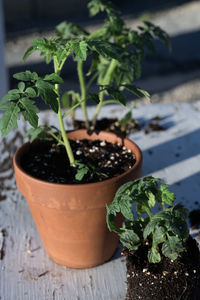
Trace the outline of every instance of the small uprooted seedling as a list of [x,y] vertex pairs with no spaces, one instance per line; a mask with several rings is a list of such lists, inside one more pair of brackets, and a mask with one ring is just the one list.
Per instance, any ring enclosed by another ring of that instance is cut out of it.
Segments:
[[[186,221],[187,215],[187,209],[180,204],[174,205],[175,195],[167,189],[167,185],[160,183],[160,179],[149,177],[145,177],[133,182],[128,182],[119,188],[112,203],[107,206],[107,224],[110,231],[116,232],[119,236],[120,240],[124,247],[133,252],[139,249],[143,245],[149,245],[148,256],[148,261],[151,263],[156,263],[160,262],[163,256],[167,257],[171,260],[177,259],[178,255],[185,250],[185,244],[188,237],[189,233]],[[115,222],[115,216],[120,213],[125,217],[125,220],[120,228],[116,227]],[[152,210],[157,204],[161,210],[153,215]],[[134,209],[133,204],[135,204],[135,212]]]

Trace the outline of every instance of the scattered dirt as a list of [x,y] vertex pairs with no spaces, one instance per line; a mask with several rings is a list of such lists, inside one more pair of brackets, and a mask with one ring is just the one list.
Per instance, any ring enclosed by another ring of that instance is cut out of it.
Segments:
[[147,258],[148,246],[144,245],[139,250],[134,253],[127,252],[129,251],[124,249],[123,253],[126,257],[127,265],[127,293],[126,300],[148,299],[167,300],[196,300],[200,299],[200,253],[196,241],[189,236],[186,247],[186,251],[181,253],[177,259],[178,260],[172,261],[164,256],[161,262],[156,264],[148,264]]
[[39,278],[43,276],[44,276],[50,272],[48,270],[38,275]]
[[83,178],[81,182],[74,178],[78,169],[70,166],[64,146],[58,146],[52,142],[43,141],[30,144],[30,151],[23,156],[22,167],[25,171],[34,177],[50,182],[55,183],[69,184],[76,183],[86,183],[102,181],[119,175],[125,172],[135,164],[135,156],[130,150],[119,144],[113,144],[103,141],[79,140],[81,141],[71,141],[71,147],[76,159],[79,163],[84,164],[89,167],[89,171]]
[[7,233],[6,229],[1,229],[0,232],[0,260],[4,260],[3,259],[5,255],[5,238],[7,234]]
[[[125,124],[124,125],[120,125],[120,121],[118,119],[114,118],[109,118],[111,119],[105,118],[101,118],[103,119],[97,120],[96,126],[94,131],[97,133],[98,133],[101,131],[113,132],[114,133],[118,136],[123,137],[127,137],[131,132],[138,131],[140,130],[140,126],[138,121],[133,119]],[[74,129],[85,129],[85,125],[84,121],[76,120],[74,120],[73,126],[74,124]]]
[[158,116],[157,116],[153,118],[147,125],[144,129],[145,134],[147,134],[152,131],[162,131],[166,130],[164,126],[160,125],[160,123],[162,120],[162,118]]
[[[101,131],[107,131],[115,133],[117,136],[122,137],[127,137],[130,133],[142,130],[144,130],[145,134],[148,134],[149,132],[156,131],[163,131],[167,129],[162,125],[160,123],[163,119],[159,116],[155,116],[155,117],[151,119],[149,123],[147,125],[141,124],[136,120],[132,119],[126,123],[122,125],[121,125],[119,120],[115,118],[112,119],[104,118],[97,120],[96,126],[95,130],[90,130],[88,133],[92,133],[94,131],[98,133]],[[73,121],[74,129],[85,129],[85,125],[84,121],[76,120]]]

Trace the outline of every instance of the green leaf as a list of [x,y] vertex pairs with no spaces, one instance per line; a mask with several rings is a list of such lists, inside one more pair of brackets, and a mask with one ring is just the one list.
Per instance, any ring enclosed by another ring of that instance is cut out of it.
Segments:
[[3,97],[0,101],[0,105],[2,105],[7,102],[11,100],[16,100],[20,98],[20,95],[18,94],[11,94],[9,93]]
[[45,101],[45,103],[49,105],[53,110],[53,111],[57,113],[58,111],[58,106],[57,95],[54,90],[54,88],[51,84],[47,82],[42,80],[43,79],[38,79],[40,80],[37,80],[36,84],[35,84],[38,89],[39,93],[44,101]]
[[156,202],[156,198],[154,194],[150,191],[146,191],[146,194],[148,198],[148,203],[149,207],[154,207]]
[[87,57],[87,51],[88,51],[87,47],[87,43],[83,40],[82,41],[76,40],[71,40],[69,43],[71,50],[72,51],[74,52],[74,59],[77,61],[85,61]]
[[120,59],[121,49],[121,48],[114,44],[107,42],[97,40],[97,41],[92,40],[88,40],[87,43],[91,50],[94,51],[95,51],[101,55],[106,58],[112,58],[118,60]]
[[162,201],[169,205],[172,205],[174,202],[176,198],[175,194],[168,190],[169,189],[166,189],[162,190]]
[[132,221],[133,220],[132,205],[132,198],[128,195],[123,195],[120,200],[119,203],[120,210],[123,216],[127,219]]
[[107,87],[105,88],[109,95],[111,95],[115,100],[119,101],[122,105],[126,106],[126,100],[122,92],[117,89],[113,87]]
[[160,254],[156,248],[152,247],[148,252],[148,261],[151,263],[159,263],[161,261],[161,257]]
[[17,104],[18,103],[11,102],[7,104],[7,111],[5,112],[0,120],[0,128],[2,136],[3,137],[4,137],[10,132],[12,128],[17,129],[18,127],[17,121],[20,119],[19,116],[19,112],[20,110]]
[[38,125],[38,118],[37,113],[39,113],[39,109],[35,106],[34,101],[32,101],[27,98],[24,98],[20,100],[20,111],[21,111],[23,116],[25,120],[29,122],[31,126],[33,126],[35,129]]
[[32,143],[36,138],[40,136],[40,135],[44,130],[43,126],[39,126],[41,127],[33,128],[29,129],[26,133],[24,137],[25,138],[27,138],[30,134],[31,136],[30,142]]
[[115,13],[119,13],[118,9],[113,5],[111,1],[99,0],[92,0],[88,3],[88,7],[91,18],[100,12],[106,11],[108,14]]
[[144,229],[143,234],[144,239],[146,239],[155,229],[155,228],[158,224],[158,222],[157,221],[153,219],[154,220],[149,221]]
[[88,35],[88,33],[85,29],[78,25],[74,24],[73,23],[64,21],[65,22],[63,22],[56,26],[56,35],[57,35],[63,39],[69,39],[73,37],[74,36]]
[[120,121],[120,126],[122,126],[127,124],[131,121],[132,117],[132,113],[130,110]]
[[122,231],[120,235],[120,239],[122,239],[127,242],[132,244],[136,244],[140,243],[140,239],[138,235],[131,229],[126,229]]
[[38,79],[38,77],[37,73],[28,71],[23,72],[17,73],[13,75],[14,78],[22,81],[34,81]]
[[148,92],[141,89],[133,85],[128,85],[126,84],[122,86],[126,87],[125,88],[134,94],[138,97],[140,98],[144,96],[146,97],[146,99],[150,101],[150,94]]
[[25,91],[26,95],[29,97],[33,98],[37,96],[37,94],[34,88],[30,87],[28,87]]
[[25,83],[23,82],[19,82],[18,85],[19,91],[22,92],[24,91],[25,87]]
[[182,252],[184,249],[182,242],[179,237],[173,236],[168,236],[168,240],[162,245],[162,251],[163,255],[167,257],[172,260],[178,259],[177,258],[180,252]]
[[160,226],[156,226],[155,230],[153,234],[153,243],[155,243],[157,245],[164,242],[166,239],[166,230],[165,228]]
[[26,61],[29,56],[34,52],[36,51],[36,48],[32,46],[28,48],[25,53],[23,57],[23,61]]
[[94,102],[98,104],[100,101],[98,94],[92,93],[91,93],[87,96],[94,101]]
[[49,74],[44,77],[43,80],[47,81],[51,81],[51,83],[56,84],[63,84],[64,82],[62,78],[57,74],[55,73],[51,73],[53,74]]
[[87,166],[83,164],[79,164],[78,167],[77,174],[76,172],[75,178],[76,180],[81,181],[85,175],[89,172],[89,170],[88,166]]

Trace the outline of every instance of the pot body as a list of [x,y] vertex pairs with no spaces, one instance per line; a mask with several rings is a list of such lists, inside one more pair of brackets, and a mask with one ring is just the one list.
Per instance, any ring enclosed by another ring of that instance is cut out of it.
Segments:
[[[111,258],[118,244],[118,238],[116,234],[108,231],[106,223],[106,212],[105,203],[110,204],[118,188],[124,183],[128,181],[133,180],[141,176],[142,158],[141,152],[137,145],[127,139],[123,141],[112,133],[102,132],[98,135],[94,133],[89,136],[85,130],[79,130],[68,133],[69,138],[73,140],[88,139],[97,140],[105,140],[113,143],[117,142],[122,143],[136,155],[136,163],[131,169],[120,175],[102,182],[86,184],[75,184],[71,185],[63,184],[50,183],[34,178],[23,171],[21,167],[21,163],[24,153],[29,151],[30,144],[26,143],[17,150],[13,159],[17,186],[20,192],[25,196],[45,248],[52,260],[59,264],[73,268],[83,268],[92,267],[103,263]],[[118,218],[118,222],[123,221]]]

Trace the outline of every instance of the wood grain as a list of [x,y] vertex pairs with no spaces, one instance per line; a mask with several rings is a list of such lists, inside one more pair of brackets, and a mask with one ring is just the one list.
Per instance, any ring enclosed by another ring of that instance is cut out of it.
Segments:
[[[23,122],[19,122],[19,129],[17,133],[13,132],[0,143],[0,254],[3,248],[4,254],[0,262],[0,300],[65,300],[119,300],[124,299],[126,292],[126,270],[124,258],[120,256],[120,247],[112,260],[98,267],[84,270],[75,270],[57,265],[49,259],[44,249],[25,200],[16,189],[15,180],[12,165],[12,156],[18,146],[23,143],[23,135],[27,128]],[[162,124],[168,129],[162,132],[152,132],[147,135],[142,131],[129,136],[142,148],[144,155],[143,175],[151,174],[163,178],[171,185],[171,189],[177,193],[177,202],[181,202],[190,210],[199,208],[200,180],[200,116],[199,105],[183,104],[161,105],[157,104],[149,106],[144,105],[133,111],[134,117],[142,122],[147,122],[158,114],[163,118]],[[105,111],[112,117],[116,116],[120,117],[125,112],[118,106],[110,106],[102,109],[101,116],[105,115]],[[40,116],[41,122],[51,120],[56,126],[56,118],[51,112],[43,112]],[[82,117],[81,112],[78,110],[78,117]],[[89,112],[92,113],[93,107]]]

